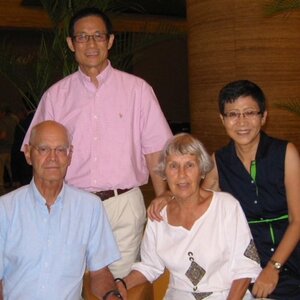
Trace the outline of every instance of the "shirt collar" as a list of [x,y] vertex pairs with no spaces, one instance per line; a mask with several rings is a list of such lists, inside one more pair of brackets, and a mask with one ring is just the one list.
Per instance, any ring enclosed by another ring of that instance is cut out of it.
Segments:
[[[96,88],[94,84],[92,82],[89,76],[87,76],[78,66],[79,77],[80,79],[87,89],[92,91],[96,90]],[[96,77],[101,86],[107,79],[112,70],[111,62],[108,59],[108,64],[104,70],[99,74]]]
[[[32,179],[29,185],[29,188],[32,194],[34,201],[38,204],[44,206],[46,205],[46,201],[45,199],[38,190],[35,184],[34,179]],[[61,205],[62,205],[64,201],[65,188],[65,184],[64,182],[61,190],[54,204]]]

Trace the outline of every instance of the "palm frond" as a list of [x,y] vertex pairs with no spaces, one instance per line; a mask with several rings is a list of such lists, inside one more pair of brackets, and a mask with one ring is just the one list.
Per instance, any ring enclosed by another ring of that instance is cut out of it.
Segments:
[[27,82],[28,77],[31,77],[31,72],[28,68],[34,61],[34,54],[32,53],[24,55],[20,55],[14,51],[11,43],[4,40],[0,47],[0,73],[19,93],[28,104],[29,109],[35,108],[38,102],[35,102],[35,100],[28,96],[27,89],[27,85],[26,80]]
[[266,13],[269,17],[270,16],[283,13],[289,13],[296,10],[300,9],[300,0],[271,0],[266,6]]
[[286,110],[299,116],[300,116],[300,100],[296,100],[298,99],[294,100],[291,100],[287,102],[279,102],[274,104],[275,107]]
[[[64,1],[58,0],[40,0],[43,6],[53,23],[53,28],[51,32],[45,32],[41,36],[40,45],[36,52],[32,53],[19,55],[12,46],[12,42],[4,41],[0,48],[0,73],[8,79],[27,102],[31,109],[36,107],[42,95],[48,87],[58,80],[74,72],[78,66],[74,59],[73,54],[68,48],[66,43],[66,39],[68,28],[68,24],[73,12],[83,7],[94,6],[112,14],[116,14],[128,11],[144,12],[143,8],[137,1],[109,0],[68,0]],[[128,32],[124,33],[117,33],[117,37],[113,48],[110,54],[110,59],[114,67],[130,72],[132,67],[140,58],[140,53],[149,46],[171,38],[177,38],[181,36],[175,27],[164,25],[158,26],[156,33],[149,33],[146,23],[145,28],[143,33]]]
[[110,59],[115,67],[122,70],[126,71],[130,71],[131,67],[136,63],[142,58],[142,52],[149,47],[162,42],[172,39],[176,39],[185,38],[185,33],[181,33],[173,26],[165,24],[160,24],[157,28],[157,32],[149,32],[148,28],[146,23],[143,32],[120,32],[116,34],[115,44],[110,54]]
[[131,11],[142,12],[144,11],[143,7],[140,4],[133,0],[129,0],[125,1],[121,0],[84,0],[86,1],[78,0],[68,0],[64,1],[58,0],[40,0],[44,8],[48,13],[50,18],[55,26],[57,26],[70,17],[73,13],[82,8],[91,6],[96,7],[108,13],[112,13],[119,14],[128,11],[129,8]]

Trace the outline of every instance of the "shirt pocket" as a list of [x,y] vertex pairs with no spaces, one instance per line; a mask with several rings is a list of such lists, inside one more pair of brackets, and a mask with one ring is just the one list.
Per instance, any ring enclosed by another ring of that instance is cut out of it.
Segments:
[[69,244],[65,245],[62,252],[63,266],[63,275],[68,276],[80,276],[84,273],[86,265],[86,247],[85,245],[73,244]]

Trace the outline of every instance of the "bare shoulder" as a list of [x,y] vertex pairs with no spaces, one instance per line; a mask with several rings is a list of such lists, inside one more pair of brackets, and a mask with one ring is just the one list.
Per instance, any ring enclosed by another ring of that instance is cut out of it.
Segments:
[[299,152],[297,148],[294,143],[289,142],[287,145],[286,158],[289,158],[290,156],[296,158],[300,159],[299,158]]
[[292,143],[288,143],[286,152],[285,163],[285,174],[288,175],[290,174],[288,173],[299,174],[300,174],[300,159],[299,152],[296,146]]
[[293,216],[293,219],[300,218],[300,197],[299,199],[300,191],[300,158],[299,153],[296,147],[293,143],[288,143],[286,152],[285,163],[285,185],[286,189],[287,199],[289,210],[289,214]]

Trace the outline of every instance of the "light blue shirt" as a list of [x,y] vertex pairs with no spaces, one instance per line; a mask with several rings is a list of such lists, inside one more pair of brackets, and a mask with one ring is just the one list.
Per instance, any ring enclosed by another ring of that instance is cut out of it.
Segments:
[[56,201],[51,207],[50,214],[47,208],[45,200],[41,195],[32,181],[29,185],[20,188],[10,193],[0,197],[0,275],[3,285],[4,300],[74,300],[81,299],[82,278],[86,268],[92,271],[98,270],[121,258],[101,201],[95,195],[69,186],[65,183]]

